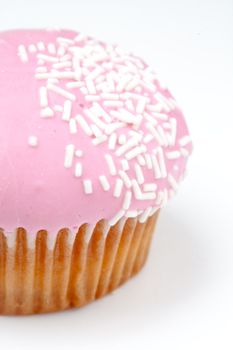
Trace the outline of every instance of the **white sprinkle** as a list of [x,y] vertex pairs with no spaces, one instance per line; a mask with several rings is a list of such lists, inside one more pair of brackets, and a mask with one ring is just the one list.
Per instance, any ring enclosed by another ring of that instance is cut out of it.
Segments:
[[74,38],[75,42],[76,42],[80,43],[81,42],[87,39],[87,38],[84,34],[80,33]]
[[126,86],[132,78],[132,75],[125,75],[127,76],[122,76],[124,77],[120,79],[118,85],[116,87],[116,91],[120,93],[121,92],[125,89]]
[[83,130],[88,136],[92,136],[92,134],[93,134],[91,129],[86,121],[81,115],[78,115],[74,118],[76,118],[76,120]]
[[122,101],[112,100],[105,100],[103,103],[104,106],[109,107],[123,107],[124,103]]
[[131,72],[136,73],[138,70],[138,68],[131,62],[127,60],[124,60],[124,63],[129,67],[130,71],[133,71]]
[[99,101],[100,100],[100,96],[98,95],[85,95],[85,100],[91,102],[95,101]]
[[[37,71],[35,75],[35,78],[39,80],[45,80],[52,79],[56,79],[55,73],[50,73],[52,72],[48,73],[47,71],[43,73],[42,72],[38,72],[38,68],[37,67]],[[44,68],[43,66],[42,68]]]
[[134,180],[133,178],[132,182],[132,186],[135,198],[139,200],[141,199],[142,193],[138,183],[135,178]]
[[[130,99],[134,99],[138,100],[142,99],[142,95],[136,93],[128,92],[124,92],[126,93],[121,93],[120,95],[121,99],[126,100]],[[147,102],[147,103],[151,100],[148,97],[144,96],[143,97]]]
[[52,117],[54,116],[54,112],[52,108],[48,107],[44,108],[43,108],[40,113],[41,117],[46,118]]
[[146,152],[146,146],[144,145],[140,146],[139,146],[132,149],[132,150],[125,154],[126,159],[129,160],[130,160],[136,157],[140,154]]
[[157,130],[153,126],[151,123],[146,123],[146,126],[149,131],[150,131],[154,138],[158,143],[159,145],[163,145],[164,144],[163,140]]
[[135,172],[137,180],[139,184],[143,184],[144,182],[144,176],[141,168],[139,164],[135,163],[134,168],[135,166]]
[[126,106],[129,111],[134,112],[135,108],[134,107],[132,100],[126,100],[125,103]]
[[[93,102],[93,108],[92,106],[91,110],[94,114],[96,117],[100,117],[104,118],[107,123],[111,122],[112,119],[111,118],[105,110],[101,107],[99,103],[95,102],[94,104]],[[98,96],[99,98],[99,95]]]
[[73,118],[71,118],[69,122],[69,126],[70,132],[71,134],[75,134],[77,133],[77,129],[76,120]]
[[110,222],[108,222],[110,226],[113,226],[124,216],[125,212],[124,210],[120,210],[111,220],[108,221]]
[[84,82],[80,82],[80,81],[78,82],[70,82],[66,83],[66,87],[70,89],[83,87],[84,86]]
[[103,189],[105,190],[103,191],[109,191],[110,187],[110,185],[105,175],[101,175],[100,177],[99,175],[99,179]]
[[108,141],[108,146],[109,150],[114,150],[116,145],[117,138],[117,134],[116,133],[112,133],[109,138]]
[[123,145],[117,149],[116,154],[117,156],[121,156],[122,155],[127,151],[133,147],[137,145],[138,145],[138,141],[137,137],[133,137],[131,138]]
[[122,208],[125,210],[128,210],[130,206],[131,203],[132,193],[131,191],[126,191],[126,193],[124,199]]
[[92,142],[94,145],[98,145],[106,141],[107,141],[107,136],[105,135],[103,135],[99,137],[92,140]]
[[79,158],[83,156],[83,151],[79,149],[78,148],[75,152],[75,156],[79,157]]
[[59,80],[55,78],[48,78],[47,82],[47,86],[49,84],[58,84],[59,82]]
[[30,136],[28,139],[28,144],[32,147],[36,147],[38,144],[38,138],[35,136]]
[[98,118],[92,110],[88,109],[85,109],[83,110],[86,115],[96,124],[99,128],[104,130],[106,126],[106,124]]
[[151,155],[151,158],[153,170],[155,178],[158,179],[162,177],[160,168],[158,162],[157,157],[155,155]]
[[67,54],[61,57],[60,58],[60,62],[63,62],[68,61],[72,59],[71,55]]
[[176,101],[172,98],[168,98],[168,102],[171,106],[173,109],[179,108],[179,107]]
[[120,160],[123,172],[124,171],[130,170],[129,169],[129,164],[127,160],[125,159],[121,159],[123,160]]
[[177,192],[178,186],[178,184],[174,177],[170,174],[168,174],[168,181],[171,186],[175,192],[176,190]]
[[61,112],[63,112],[63,107],[60,105],[55,105],[54,107],[54,111]]
[[77,177],[81,177],[82,175],[82,164],[81,163],[77,163],[75,166],[75,176]]
[[30,53],[34,53],[37,52],[37,49],[35,45],[34,44],[30,44],[28,48],[28,50]]
[[125,90],[128,91],[130,91],[134,89],[139,85],[140,81],[138,76],[134,77],[127,85],[126,87],[125,85]]
[[143,142],[147,144],[147,143],[151,142],[154,138],[151,134],[148,134],[144,137]]
[[173,151],[169,152],[166,152],[166,157],[169,159],[176,159],[180,157],[181,155],[180,151]]
[[156,193],[154,192],[144,192],[146,193],[142,193],[140,198],[138,199],[143,200],[152,200],[156,198]]
[[132,117],[131,115],[127,114],[126,114],[123,112],[119,110],[118,111],[114,110],[111,110],[110,112],[111,116],[112,116],[120,121],[125,122],[123,123],[128,123],[133,124],[137,121],[136,120],[135,116]]
[[125,126],[127,124],[120,122],[116,123],[112,123],[108,125],[106,125],[105,130],[104,130],[107,135],[110,135],[111,134],[116,130]]
[[48,104],[48,100],[47,91],[46,87],[42,86],[44,87],[40,87],[39,94],[40,92],[40,106],[42,107],[46,107]]
[[55,75],[53,76],[59,79],[66,79],[64,80],[71,79],[76,79],[76,76],[74,72],[68,71],[60,71],[62,72],[58,71],[60,72],[56,72],[52,73]]
[[38,65],[44,65],[45,64],[44,60],[40,59],[37,60]]
[[94,95],[96,94],[96,90],[93,80],[89,79],[86,79],[86,86],[90,95]]
[[102,132],[95,124],[91,124],[90,126],[94,135],[94,136],[98,138],[102,136]]
[[183,137],[179,140],[179,144],[182,146],[185,146],[189,143],[191,142],[191,137],[188,135],[187,135]]
[[152,112],[159,113],[161,110],[161,105],[157,103],[158,104],[149,104],[146,106],[146,110],[150,112]]
[[150,207],[146,208],[142,214],[141,214],[139,218],[139,222],[142,223],[146,222],[146,221],[150,215],[152,209],[151,205]]
[[170,101],[163,95],[159,92],[158,91],[155,95],[155,97],[163,106],[168,112],[169,110],[174,108],[172,103],[170,103]]
[[126,116],[127,116],[128,119],[132,119],[131,120],[132,123],[136,123],[138,118],[138,116],[134,116],[136,115],[130,112],[126,109],[124,108],[122,108],[118,110],[122,113]]
[[91,194],[93,192],[92,185],[92,181],[90,180],[83,180],[84,192],[87,194]]
[[171,124],[168,122],[164,122],[163,125],[164,130],[165,129],[169,129],[170,131],[171,127]]
[[38,50],[41,51],[45,51],[45,46],[44,42],[38,42],[37,45]]
[[49,43],[48,46],[48,52],[53,55],[56,54],[56,48],[54,44],[53,43]]
[[99,75],[103,73],[104,70],[100,67],[96,67],[87,77],[87,79],[95,80]]
[[76,98],[75,95],[57,86],[52,84],[48,84],[48,89],[54,92],[59,94],[60,95],[73,101],[75,101]]
[[82,68],[82,74],[85,76],[89,76],[87,75],[91,72],[86,68]]
[[141,131],[139,132],[132,129],[133,130],[129,130],[128,134],[133,137],[135,137],[139,140],[137,141],[141,141],[143,136],[142,134],[143,134]]
[[109,170],[111,175],[116,175],[116,169],[112,156],[110,154],[106,154],[105,157]]
[[139,100],[138,101],[136,108],[136,112],[137,114],[141,114],[143,113],[147,102],[146,99],[143,98]]
[[152,169],[153,165],[152,167],[152,162],[150,154],[146,153],[145,156],[146,165],[149,170]]
[[189,156],[189,153],[187,149],[183,148],[181,148],[180,151],[181,155],[186,158],[187,157]]
[[60,57],[65,55],[66,51],[66,49],[64,45],[60,45],[57,52],[57,55],[60,56]]
[[36,73],[47,73],[47,68],[42,66],[40,66],[36,68]]
[[119,94],[109,93],[101,93],[101,97],[104,99],[109,100],[119,100]]
[[115,83],[112,77],[111,73],[110,73],[106,75],[106,80],[109,90],[109,92],[115,92]]
[[118,143],[121,145],[125,144],[126,140],[126,135],[124,134],[120,134],[118,138]]
[[64,103],[64,107],[63,111],[62,120],[67,121],[69,121],[71,116],[72,102],[70,100],[66,100]]
[[113,195],[115,196],[113,197],[119,198],[121,194],[123,186],[123,182],[122,180],[118,178],[116,181],[116,182]]
[[175,145],[176,139],[177,127],[177,123],[175,118],[170,118],[171,130],[171,139],[170,143],[173,147]]
[[159,123],[158,122],[155,118],[156,117],[154,117],[150,114],[146,112],[143,113],[144,118],[154,126],[155,126]]
[[[72,63],[69,61],[64,61],[66,62],[62,62],[54,63],[53,66],[54,69],[63,69],[68,68],[72,66]],[[71,76],[74,77],[74,75]]]
[[162,178],[163,178],[167,177],[167,173],[166,166],[165,162],[164,157],[163,149],[160,147],[159,146],[156,150],[156,152],[158,156],[158,161],[160,166],[161,174]]
[[26,49],[24,45],[19,45],[18,50],[18,54],[22,62],[26,63],[27,61],[28,63],[28,55]]
[[144,166],[146,165],[146,162],[144,157],[140,154],[140,155],[137,156],[137,160],[139,164],[139,165]]
[[152,192],[156,191],[157,187],[158,186],[154,183],[147,183],[143,185],[143,191],[148,192]]
[[71,168],[72,166],[73,161],[74,153],[75,148],[73,144],[70,144],[66,146],[65,151],[65,158],[64,167],[67,168]]
[[57,42],[66,44],[70,45],[74,45],[74,40],[68,38],[62,37],[58,37],[57,40]]
[[166,114],[156,112],[152,112],[154,117],[161,120],[167,120],[168,119],[168,115]]
[[44,60],[43,61],[55,63],[59,61],[57,57],[47,55],[43,54],[39,54],[37,55],[38,59]]
[[149,91],[154,93],[156,90],[156,86],[153,84],[147,81],[143,80],[141,80],[140,83],[140,85]]
[[162,127],[161,126],[160,124],[157,128],[158,133],[159,133],[162,140],[163,140],[163,144],[165,147],[168,146],[168,141],[165,133]]
[[130,178],[128,176],[125,171],[120,170],[119,172],[119,176],[120,176],[124,183],[127,188],[130,188],[132,185]]

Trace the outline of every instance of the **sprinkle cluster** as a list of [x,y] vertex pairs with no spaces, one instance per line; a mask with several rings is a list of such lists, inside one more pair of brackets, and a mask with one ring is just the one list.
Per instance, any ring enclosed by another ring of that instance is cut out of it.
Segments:
[[[109,221],[110,225],[114,225],[122,217],[135,217],[139,215],[142,223],[160,207],[164,206],[168,198],[172,196],[178,187],[178,180],[167,169],[167,161],[174,161],[181,157],[186,157],[190,154],[187,146],[191,141],[189,135],[184,135],[177,141],[177,120],[172,116],[172,112],[177,108],[177,104],[168,92],[164,93],[155,73],[138,58],[124,51],[117,46],[105,45],[91,38],[80,34],[72,39],[63,37],[58,37],[55,43],[46,44],[43,42],[33,43],[26,47],[22,44],[18,48],[18,54],[23,63],[27,63],[31,55],[36,55],[37,63],[35,78],[42,83],[39,92],[39,100],[41,108],[41,118],[53,118],[58,112],[72,135],[76,135],[79,129],[88,136],[94,147],[106,145],[105,159],[109,172],[97,176],[103,191],[111,191],[114,197],[122,200],[122,209]],[[74,176],[82,180],[84,192],[89,195],[95,191],[92,180],[87,178],[83,178],[83,168],[82,159],[85,155],[85,150],[75,148],[75,144],[68,144],[65,149],[64,167],[73,169]],[[73,103],[77,100],[77,91],[82,94],[86,104],[79,114],[74,113]],[[132,199],[140,201],[151,201],[152,205],[143,210],[131,210],[131,203]],[[64,99],[63,105],[50,106],[50,93],[56,94]],[[157,183],[159,179],[167,179],[168,186],[162,190],[158,190]],[[28,142],[30,146],[36,147],[38,143],[36,136],[30,136]],[[145,181],[145,175],[147,171],[152,172],[154,181],[149,183]],[[115,185],[111,187],[109,177],[114,177]]]

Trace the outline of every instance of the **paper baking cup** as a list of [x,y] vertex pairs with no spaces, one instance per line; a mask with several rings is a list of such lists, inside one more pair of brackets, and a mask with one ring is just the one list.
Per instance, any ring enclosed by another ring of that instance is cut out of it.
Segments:
[[68,229],[62,229],[51,239],[51,235],[45,230],[39,231],[34,237],[22,228],[18,228],[15,233],[6,233],[0,229],[0,314],[30,314],[57,311],[82,306],[112,291],[131,277],[141,269],[145,262],[147,257],[151,239],[158,216],[158,211],[143,223],[137,218],[122,219],[115,225],[109,228],[105,220],[99,221],[94,227],[87,224],[82,225],[74,235]]

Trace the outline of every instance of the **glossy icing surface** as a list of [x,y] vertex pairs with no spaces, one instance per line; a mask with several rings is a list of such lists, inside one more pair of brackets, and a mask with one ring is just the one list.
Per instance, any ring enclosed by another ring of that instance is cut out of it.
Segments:
[[0,33],[0,226],[7,231],[11,231],[21,226],[32,232],[43,229],[54,232],[64,227],[74,229],[84,223],[94,223],[103,218],[113,224],[122,217],[132,217],[140,215],[142,222],[156,210],[166,204],[167,199],[173,195],[184,173],[187,160],[192,148],[188,131],[183,115],[169,91],[161,86],[156,76],[141,59],[124,52],[120,48],[100,42],[72,31],[25,30]]

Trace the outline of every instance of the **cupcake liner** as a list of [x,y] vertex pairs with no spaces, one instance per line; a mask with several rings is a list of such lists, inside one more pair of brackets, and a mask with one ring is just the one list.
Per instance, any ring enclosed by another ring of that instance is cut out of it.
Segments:
[[159,213],[158,211],[143,223],[137,218],[122,219],[112,227],[108,226],[106,221],[100,220],[94,227],[87,224],[82,225],[74,235],[67,229],[60,230],[51,241],[51,235],[45,230],[39,231],[34,237],[22,228],[18,228],[15,233],[9,234],[0,229],[0,314],[30,314],[57,311],[82,306],[112,291],[140,270],[146,261],[154,228]]

